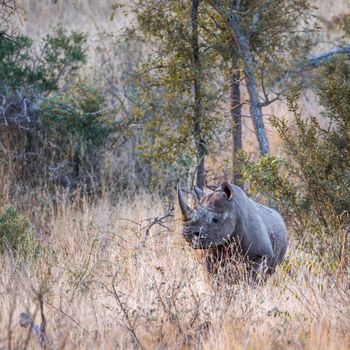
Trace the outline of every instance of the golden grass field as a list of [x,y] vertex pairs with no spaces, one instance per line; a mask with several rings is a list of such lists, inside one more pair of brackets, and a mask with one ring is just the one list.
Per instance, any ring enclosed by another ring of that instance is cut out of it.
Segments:
[[50,338],[50,348],[59,349],[295,349],[350,349],[350,303],[349,280],[326,264],[321,264],[317,258],[307,254],[293,242],[293,232],[286,261],[264,285],[253,285],[243,281],[235,284],[215,283],[209,278],[194,252],[182,240],[179,233],[179,222],[172,217],[162,222],[170,229],[154,224],[145,240],[146,228],[155,216],[162,216],[167,206],[158,198],[140,193],[135,199],[121,198],[115,203],[103,198],[93,205],[85,199],[79,201],[69,200],[64,195],[58,196],[55,208],[35,193],[32,207],[26,204],[28,216],[34,217],[46,236],[44,243],[47,248],[37,259],[26,262],[9,255],[1,257],[0,294],[0,349],[39,349],[38,339],[30,330],[19,326],[20,313],[25,312],[33,318],[37,324],[41,324],[40,305],[41,300],[46,321],[46,333]]

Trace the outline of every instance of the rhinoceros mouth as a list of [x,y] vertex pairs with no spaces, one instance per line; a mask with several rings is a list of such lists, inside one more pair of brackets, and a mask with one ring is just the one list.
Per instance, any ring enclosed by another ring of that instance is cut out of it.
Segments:
[[190,244],[190,247],[193,249],[197,249],[195,250],[200,249],[204,249],[200,242],[193,242],[193,240]]
[[213,241],[204,236],[197,236],[193,237],[190,239],[187,237],[186,239],[189,243],[192,249],[200,249],[205,250],[218,247],[227,246],[234,242],[234,238],[230,235],[229,236],[228,234],[226,239],[222,239],[215,241]]
[[222,242],[218,243],[211,241],[204,237],[196,237],[194,238],[193,238],[189,241],[191,248],[198,250],[201,249],[201,250],[205,250],[221,246],[227,244],[227,242]]
[[202,238],[198,237],[194,237],[196,238],[191,239],[190,244],[191,248],[196,249],[205,249],[205,246],[202,244],[204,243]]

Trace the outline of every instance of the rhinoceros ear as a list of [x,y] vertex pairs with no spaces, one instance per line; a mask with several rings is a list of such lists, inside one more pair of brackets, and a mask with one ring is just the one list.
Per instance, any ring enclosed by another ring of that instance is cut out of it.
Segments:
[[233,199],[234,193],[233,187],[229,183],[225,182],[221,184],[221,186],[223,190],[227,196],[227,197],[229,201]]

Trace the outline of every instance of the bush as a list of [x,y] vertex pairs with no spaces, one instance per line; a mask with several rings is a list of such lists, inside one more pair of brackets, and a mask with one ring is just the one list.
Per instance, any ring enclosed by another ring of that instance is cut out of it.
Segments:
[[[42,143],[49,151],[45,157],[52,175],[58,179],[57,176],[60,177],[60,183],[65,185],[74,186],[78,184],[88,184],[92,179],[98,183],[101,179],[104,146],[106,145],[110,135],[115,131],[115,124],[112,120],[112,114],[99,112],[107,106],[107,100],[99,89],[93,86],[86,80],[77,79],[71,83],[69,89],[61,95],[46,99],[42,107]],[[65,175],[66,180],[62,181],[62,176],[57,173],[56,169],[59,168],[63,161],[69,170]]]
[[26,258],[37,255],[41,248],[39,239],[28,218],[18,213],[15,207],[11,206],[0,209],[0,253],[4,254],[9,251],[15,254]]
[[289,97],[289,110],[293,113],[295,120],[295,126],[291,128],[285,120],[272,119],[273,123],[283,141],[286,154],[285,159],[272,156],[263,156],[257,164],[253,164],[246,155],[241,156],[245,166],[243,174],[252,184],[253,190],[262,193],[270,200],[277,202],[280,210],[284,213],[299,238],[315,251],[323,255],[332,252],[332,258],[341,259],[349,252],[349,245],[347,237],[349,229],[350,185],[350,63],[344,59],[338,58],[323,67],[319,73],[322,78],[316,89],[326,111],[322,117],[328,122],[326,127],[321,127],[320,119],[313,116],[303,119],[298,108],[299,93],[296,89]]
[[86,34],[78,31],[73,31],[69,33],[61,27],[57,27],[54,31],[52,35],[48,35],[42,40],[39,53],[35,50],[31,39],[23,35],[17,36],[9,39],[4,35],[0,35],[0,89],[3,94],[9,89],[16,90],[28,85],[35,86],[36,91],[46,94],[57,90],[75,74],[78,70],[86,61],[87,54],[86,39]]
[[108,136],[115,130],[106,98],[97,87],[79,77],[78,70],[86,62],[86,34],[74,31],[69,33],[58,27],[53,34],[45,37],[42,41],[39,55],[34,52],[32,40],[24,36],[16,37],[11,41],[0,36],[0,89],[3,93],[0,98],[2,109],[0,116],[0,131],[2,138],[0,153],[0,161],[3,173],[11,173],[13,183],[35,186],[48,184],[52,179],[57,184],[72,188],[100,181],[101,163],[103,156],[103,147],[107,144]]
[[63,94],[47,99],[42,107],[43,113],[43,126],[50,138],[62,143],[67,141],[67,134],[74,138],[76,143],[84,143],[89,148],[99,147],[104,144],[114,126],[107,114],[99,111],[108,105],[105,97],[97,87],[93,87],[87,80],[76,79]]

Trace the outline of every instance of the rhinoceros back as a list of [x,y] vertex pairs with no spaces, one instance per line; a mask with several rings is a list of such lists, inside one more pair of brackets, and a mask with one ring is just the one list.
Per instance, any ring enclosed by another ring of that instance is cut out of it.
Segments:
[[256,202],[250,199],[253,205],[256,209],[261,217],[265,225],[269,235],[273,249],[275,255],[276,263],[280,263],[282,261],[287,249],[287,230],[284,222],[280,214],[276,210]]

